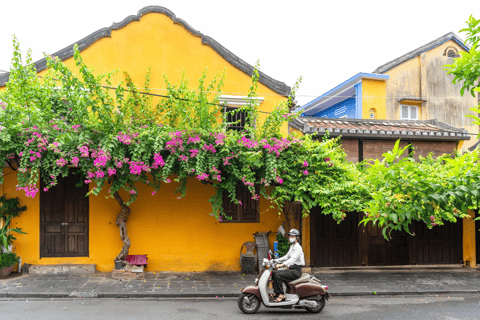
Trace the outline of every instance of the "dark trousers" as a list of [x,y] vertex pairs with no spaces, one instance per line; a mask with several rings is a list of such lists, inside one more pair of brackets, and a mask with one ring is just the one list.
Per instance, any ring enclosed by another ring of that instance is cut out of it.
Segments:
[[272,272],[273,285],[275,294],[285,294],[284,290],[283,289],[283,283],[293,281],[301,277],[301,269],[288,269],[284,270],[276,270]]

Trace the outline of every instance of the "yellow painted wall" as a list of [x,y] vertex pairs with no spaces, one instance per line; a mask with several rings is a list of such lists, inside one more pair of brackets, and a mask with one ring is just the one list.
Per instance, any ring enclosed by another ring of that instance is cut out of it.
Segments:
[[[176,183],[166,184],[160,192],[152,197],[150,187],[138,185],[139,198],[131,206],[132,212],[127,225],[132,244],[129,254],[148,254],[149,266],[147,270],[174,271],[239,270],[239,250],[244,241],[253,241],[252,234],[258,231],[275,231],[283,222],[283,217],[272,211],[264,212],[269,206],[267,200],[261,198],[260,203],[261,216],[260,223],[220,223],[210,216],[211,206],[208,200],[214,192],[212,188],[192,179],[188,184],[187,197],[178,201],[174,192]],[[142,88],[148,67],[152,68],[150,87],[153,93],[166,94],[163,75],[165,72],[172,83],[178,83],[182,70],[186,70],[192,89],[197,86],[197,81],[205,67],[209,68],[207,81],[226,68],[226,79],[222,94],[246,96],[251,83],[251,77],[228,63],[210,47],[201,43],[201,38],[192,34],[180,24],[175,24],[168,16],[157,13],[149,13],[119,30],[113,31],[110,38],[102,38],[80,53],[86,64],[94,68],[96,73],[108,72],[114,69],[120,69],[120,75],[115,76],[113,84],[122,80],[122,71],[128,71],[135,82]],[[5,168],[4,192],[11,197],[18,196],[28,209],[12,222],[12,226],[23,228],[29,235],[18,235],[14,250],[22,257],[24,264],[96,263],[99,271],[109,271],[113,269],[115,256],[119,253],[122,245],[115,221],[120,206],[112,199],[105,199],[105,194],[90,197],[89,226],[89,258],[39,258],[40,227],[39,206],[39,195],[34,199],[24,197],[24,192],[15,190],[16,181],[15,173]],[[269,112],[285,98],[259,82],[257,95],[266,98],[260,106],[260,110]],[[73,71],[77,71],[71,57],[63,62]],[[286,122],[281,130],[286,134],[288,129]],[[267,116],[261,113],[261,121]]]
[[[260,223],[220,223],[210,215],[211,205],[208,200],[214,192],[210,186],[206,186],[192,178],[188,183],[187,197],[178,200],[174,191],[178,185],[174,182],[165,185],[155,196],[151,195],[152,189],[144,185],[138,185],[138,200],[131,205],[132,212],[127,223],[128,233],[131,240],[130,254],[148,254],[149,264],[147,271],[235,271],[240,270],[239,261],[241,245],[247,241],[254,241],[253,234],[258,231],[275,231],[284,222],[284,217],[271,210],[264,212],[269,207],[269,202],[263,198],[260,199]],[[39,194],[33,199],[24,197],[24,192],[15,190],[16,174],[9,169],[4,169],[5,176],[4,191],[9,197],[20,197],[21,204],[27,206],[27,211],[12,221],[12,227],[21,227],[29,235],[19,235],[14,243],[16,253],[22,257],[24,263],[33,264],[96,264],[99,271],[111,271],[114,266],[114,259],[122,247],[118,228],[114,223],[120,208],[114,199],[105,199],[106,192],[102,192],[99,196],[89,196],[89,257],[79,258],[39,258],[40,229]],[[270,239],[272,251],[275,235],[271,234]]]
[[475,234],[476,232],[475,227],[475,223],[474,219],[476,214],[471,210],[469,210],[469,218],[464,218],[463,221],[463,259],[466,266],[475,267],[477,266],[476,257],[476,241]]
[[[185,67],[191,88],[196,88],[204,67],[208,67],[208,82],[219,72],[223,72],[226,67],[226,81],[221,93],[228,95],[246,96],[251,83],[251,77],[230,64],[209,46],[202,43],[200,37],[192,34],[180,24],[176,24],[166,15],[158,13],[150,13],[141,17],[139,21],[135,21],[130,23],[122,29],[112,31],[111,38],[102,38],[81,52],[82,58],[88,66],[94,67],[96,73],[108,72],[118,68],[121,72],[114,79],[111,83],[116,84],[123,79],[123,71],[128,71],[134,82],[142,88],[148,68],[152,68],[152,76],[150,87],[155,94],[166,94],[163,76],[165,72],[171,82],[175,84],[180,81],[182,71]],[[259,82],[257,95],[265,98],[260,107],[261,111],[271,112],[282,101],[288,100]],[[69,58],[63,62],[77,74],[73,58]],[[288,127],[286,123],[282,127],[282,133],[287,134]],[[264,120],[268,114],[260,113],[260,121]],[[245,39],[245,46],[249,41]],[[44,70],[39,74],[45,74]]]
[[362,119],[370,119],[369,110],[372,108],[376,109],[376,119],[386,119],[386,81],[375,80],[367,79],[362,79]]

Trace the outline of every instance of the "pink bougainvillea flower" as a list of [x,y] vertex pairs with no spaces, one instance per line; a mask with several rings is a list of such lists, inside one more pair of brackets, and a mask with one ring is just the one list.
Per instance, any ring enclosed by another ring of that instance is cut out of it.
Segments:
[[79,158],[77,157],[72,157],[72,161],[71,161],[74,166],[77,167],[79,162]]
[[96,178],[103,178],[104,176],[104,172],[100,171],[97,171],[96,174]]
[[116,174],[116,169],[112,168],[108,168],[107,172],[108,170],[108,175],[111,176]]
[[162,167],[166,164],[165,163],[162,157],[159,153],[155,153],[154,156],[154,165],[152,167],[156,169],[158,168],[158,166]]
[[66,161],[63,157],[57,160],[56,161],[56,165],[60,167],[63,167],[68,164],[67,159]]
[[305,160],[303,164],[303,167],[307,167],[308,165],[307,161]]
[[215,153],[216,153],[216,151],[215,147],[211,144],[207,145],[208,144],[204,144],[204,147],[203,145],[202,150],[212,151],[210,152]]
[[153,195],[151,196],[154,196],[156,192],[157,191],[153,191],[151,194]]
[[192,157],[192,158],[197,156],[199,154],[199,150],[197,149],[193,149],[189,150],[190,154],[191,152],[190,157]]
[[208,179],[208,174],[204,173],[202,173],[198,175],[197,176],[196,178],[201,181],[204,180]]
[[81,153],[81,157],[89,157],[89,151],[87,146],[79,146],[78,148]]
[[303,171],[304,176],[305,175],[308,175],[309,174],[307,170]]
[[131,194],[136,194],[136,191],[135,190],[131,190],[130,193]]

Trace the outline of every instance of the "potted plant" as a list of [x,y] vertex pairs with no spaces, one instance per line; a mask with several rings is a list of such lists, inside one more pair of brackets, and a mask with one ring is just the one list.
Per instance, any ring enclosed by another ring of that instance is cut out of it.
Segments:
[[15,265],[19,262],[19,258],[15,253],[11,252],[8,252],[4,253],[0,253],[0,278],[6,278],[12,271]]
[[26,206],[21,206],[18,197],[14,198],[8,198],[4,195],[0,197],[0,219],[2,219],[4,223],[2,228],[0,230],[0,246],[2,246],[2,252],[12,252],[12,242],[17,239],[10,232],[15,232],[19,233],[26,234],[21,228],[17,228],[9,229],[9,226],[12,219],[19,216],[21,212],[26,211]]
[[3,247],[5,249],[3,253],[7,253],[11,251],[13,240],[17,240],[16,239],[11,232],[16,232],[21,234],[25,234],[27,233],[23,232],[21,228],[15,228],[11,229],[10,230],[9,225],[11,218],[10,218],[6,220],[4,225],[0,230],[0,243]]
[[0,197],[0,219],[1,223],[0,234],[0,246],[2,250],[0,250],[0,278],[5,278],[11,273],[17,263],[19,263],[20,259],[16,254],[12,252],[12,246],[13,240],[16,240],[13,234],[14,232],[22,234],[27,234],[20,228],[10,228],[10,223],[12,219],[19,216],[21,212],[26,211],[26,206],[21,206],[18,198],[8,198],[4,195]]

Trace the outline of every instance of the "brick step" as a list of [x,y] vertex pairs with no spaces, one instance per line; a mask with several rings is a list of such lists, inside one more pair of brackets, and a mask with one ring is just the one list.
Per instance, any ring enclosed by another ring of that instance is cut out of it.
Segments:
[[34,275],[57,274],[72,274],[91,275],[95,274],[96,264],[54,264],[50,265],[24,265],[27,269],[28,274]]

